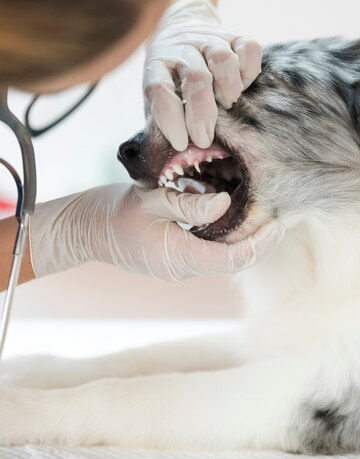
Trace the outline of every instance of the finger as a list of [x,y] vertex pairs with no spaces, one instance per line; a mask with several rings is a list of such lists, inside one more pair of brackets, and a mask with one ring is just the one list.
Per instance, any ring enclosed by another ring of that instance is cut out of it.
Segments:
[[142,208],[146,213],[150,213],[160,218],[194,226],[200,226],[214,222],[224,215],[231,203],[231,199],[228,193],[224,192],[220,193],[203,194],[180,193],[174,190],[168,189],[159,189],[146,193],[142,193]]
[[213,84],[216,100],[226,109],[230,109],[240,96],[243,88],[240,72],[238,56],[232,49],[229,43],[219,38],[217,39],[214,37],[211,44],[207,45],[203,51],[209,69],[213,76],[214,80]]
[[178,65],[178,72],[181,82],[181,88],[183,97],[186,101],[185,108],[185,120],[188,133],[194,144],[201,148],[207,148],[212,144],[217,116],[217,109],[212,84],[213,78],[202,55],[198,49],[188,46],[184,52],[183,61],[192,65]]
[[144,71],[144,94],[151,112],[157,125],[175,150],[182,151],[186,149],[188,144],[188,134],[185,122],[185,118],[183,104],[180,98],[175,94],[175,85],[170,71],[163,62],[156,60],[152,60],[147,66]]
[[273,248],[280,242],[284,234],[284,228],[280,223],[273,222],[264,226],[252,236],[236,244],[230,245],[223,243],[202,240],[183,230],[184,233],[177,243],[177,247],[180,252],[179,256],[183,257],[191,275],[200,274],[233,274],[248,268],[252,266],[260,260]]
[[169,193],[168,195],[170,208],[174,213],[172,219],[180,223],[185,223],[194,226],[200,226],[215,222],[227,211],[231,203],[231,199],[228,193],[224,192],[220,193],[199,194],[183,193]]
[[259,43],[254,40],[244,37],[239,37],[232,41],[232,48],[238,56],[241,75],[242,82],[243,86],[243,90],[247,89],[256,78],[261,71],[262,49]]

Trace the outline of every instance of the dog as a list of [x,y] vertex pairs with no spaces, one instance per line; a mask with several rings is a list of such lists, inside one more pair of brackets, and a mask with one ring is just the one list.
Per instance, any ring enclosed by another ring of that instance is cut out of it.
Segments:
[[192,230],[198,237],[232,244],[248,236],[271,219],[279,220],[287,229],[284,240],[260,263],[235,277],[246,299],[247,315],[238,334],[194,339],[183,342],[155,345],[93,360],[80,361],[41,357],[30,360],[17,359],[3,363],[0,393],[0,445],[18,445],[30,442],[76,446],[107,444],[130,448],[145,448],[180,451],[261,449],[310,454],[341,454],[360,451],[360,65],[360,40],[350,41],[338,37],[278,44],[265,48],[262,72],[228,112],[220,107],[213,146],[204,151],[190,145],[185,152],[176,153],[151,120],[144,131],[120,147],[119,156],[132,178],[147,188],[155,188],[171,180],[178,187],[196,186],[206,191],[228,191],[233,201],[226,214],[214,224]]

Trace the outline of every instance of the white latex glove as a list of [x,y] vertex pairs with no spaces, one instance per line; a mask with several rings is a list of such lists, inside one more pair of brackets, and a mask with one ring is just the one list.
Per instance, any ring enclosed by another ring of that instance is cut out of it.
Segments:
[[[189,135],[194,144],[201,148],[208,148],[213,141],[217,112],[216,100],[228,110],[239,97],[242,91],[250,85],[261,71],[262,50],[258,43],[242,36],[222,24],[213,5],[208,0],[180,0],[170,6],[166,11],[156,32],[151,39],[147,51],[144,73],[144,90],[147,115],[150,111],[157,125],[175,149],[181,151],[186,149]],[[178,89],[177,78],[179,80],[183,101],[174,93]]]
[[165,280],[179,280],[199,275],[218,273],[233,273],[251,266],[280,240],[283,234],[283,227],[276,223],[271,223],[259,230],[253,237],[233,245],[202,240],[180,227],[175,221],[198,226],[215,221],[225,213],[231,201],[227,193],[200,195],[181,193],[168,189],[159,189],[152,191],[143,191],[136,187],[122,184],[115,184],[94,189],[38,205],[31,219],[30,230],[30,241],[32,265],[36,276],[40,277],[76,266],[89,261],[99,261],[117,266],[129,272],[145,274]]

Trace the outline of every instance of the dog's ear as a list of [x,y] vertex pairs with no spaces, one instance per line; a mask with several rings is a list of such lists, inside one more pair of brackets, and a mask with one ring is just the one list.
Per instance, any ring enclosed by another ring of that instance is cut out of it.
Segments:
[[347,96],[347,102],[352,123],[359,140],[360,142],[360,40],[356,40],[345,47],[340,54],[343,62],[348,68],[354,72],[357,77],[352,85],[351,84],[350,90]]
[[334,62],[336,68],[341,68],[342,72],[346,72],[350,75],[355,75],[355,80],[350,85],[348,79],[339,78],[339,75],[333,79],[333,86],[338,95],[342,98],[348,108],[352,124],[360,143],[360,40],[355,40],[345,45],[340,42],[340,46],[331,50],[330,54],[335,61]]
[[332,83],[333,87],[344,103],[348,111],[353,129],[357,134],[360,143],[360,79],[352,84],[342,80],[336,76]]
[[355,129],[358,135],[359,141],[360,143],[360,80],[353,85],[352,98],[350,102],[350,113],[352,122]]

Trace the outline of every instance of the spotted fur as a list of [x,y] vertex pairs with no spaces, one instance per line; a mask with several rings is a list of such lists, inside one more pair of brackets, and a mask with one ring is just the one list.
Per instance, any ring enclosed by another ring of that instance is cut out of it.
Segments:
[[[243,206],[239,206],[239,226],[235,229],[224,228],[215,237],[230,243],[241,240],[271,219],[279,220],[287,229],[285,238],[265,259],[236,278],[247,308],[242,329],[233,336],[210,337],[182,342],[156,345],[94,360],[72,361],[44,358],[3,363],[0,374],[0,445],[39,443],[74,445],[110,444],[128,448],[145,448],[176,451],[217,451],[247,449],[268,449],[310,454],[342,454],[360,451],[360,99],[360,41],[333,38],[273,45],[265,49],[262,73],[229,112],[220,108],[215,138],[244,168]],[[151,120],[145,131],[135,138],[136,152],[128,142],[128,172],[145,186],[154,187],[165,162],[174,152]]]

